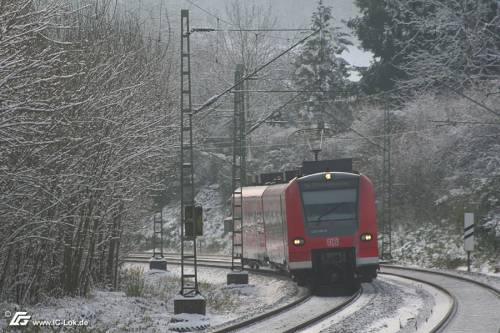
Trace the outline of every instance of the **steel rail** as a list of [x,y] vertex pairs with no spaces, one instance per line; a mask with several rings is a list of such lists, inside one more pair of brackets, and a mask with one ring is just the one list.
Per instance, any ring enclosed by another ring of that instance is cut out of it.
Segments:
[[[436,333],[441,331],[447,327],[452,321],[457,312],[458,302],[453,292],[438,284],[418,278],[391,272],[380,272],[379,274],[398,277],[432,286],[446,295],[452,303],[446,313],[433,328],[431,332]],[[222,327],[210,331],[215,333],[229,332],[245,328],[290,310],[306,302],[312,297],[309,292],[298,299],[281,307],[259,315],[255,317]],[[431,275],[439,275],[471,283],[486,289],[498,297],[500,297],[500,290],[485,283],[465,277],[449,273],[424,269],[385,264],[381,264],[381,268],[385,268],[406,271],[412,271],[424,273]],[[284,332],[294,332],[298,330],[303,329],[319,322],[326,318],[331,316],[349,306],[359,298],[362,292],[361,287],[354,295],[345,301],[331,309],[320,314]],[[214,255],[204,255],[198,260],[198,264],[203,267],[220,268],[230,268],[230,257]],[[151,258],[148,253],[143,253],[139,254],[133,254],[124,259],[124,262],[132,262],[147,263]],[[247,269],[253,273],[263,275],[282,276],[288,276],[284,273],[270,270],[252,269]],[[176,265],[180,263],[180,260],[176,254],[171,253],[164,255],[169,263]]]
[[430,333],[435,333],[439,332],[446,327],[446,326],[452,319],[456,313],[458,304],[456,297],[448,290],[443,287],[431,282],[425,281],[424,280],[394,273],[385,273],[381,272],[382,275],[396,276],[407,280],[411,280],[432,286],[445,294],[451,299],[451,305],[443,318],[431,329]]
[[[206,257],[200,256],[200,259],[201,257],[203,261],[209,262],[226,263],[228,262],[228,260],[225,260],[214,257]],[[152,256],[132,255],[134,256],[129,256],[124,260],[126,261],[130,261],[135,259],[138,260],[149,260],[153,257]],[[180,256],[169,255],[165,255],[164,254],[163,259],[170,260],[180,260]]]
[[[151,258],[153,252],[139,252],[137,253],[133,253],[127,254],[128,259],[129,258],[134,257],[146,257]],[[228,258],[230,261],[230,257],[224,255],[208,254],[200,254],[200,257],[210,257],[215,258],[224,259]],[[168,253],[164,252],[164,256],[167,257],[167,256],[174,257],[179,257],[179,253]]]
[[401,266],[397,265],[386,264],[382,264],[379,266],[395,269],[399,269],[419,272],[439,275],[452,278],[475,284],[488,290],[494,294],[498,297],[500,297],[500,289],[494,287],[483,282],[472,279],[462,276],[450,273],[445,272],[419,268]]
[[284,333],[291,333],[308,327],[312,325],[322,321],[322,320],[335,314],[346,308],[352,304],[359,299],[363,292],[363,288],[361,286],[352,296],[340,304],[335,307],[324,312],[315,317],[308,320],[298,325],[283,332]]
[[[246,320],[240,321],[236,323],[223,326],[214,330],[209,332],[215,332],[219,333],[224,332],[229,332],[249,326],[255,323],[269,318],[285,312],[308,301],[312,296],[309,291],[297,299],[280,307],[279,307]],[[229,257],[210,255],[209,256],[215,259],[207,259],[202,256],[198,258],[197,265],[201,267],[220,268],[230,269],[231,262]],[[132,254],[124,258],[123,262],[142,263],[148,263],[151,257],[144,254]],[[280,277],[289,276],[282,272],[261,270],[257,269],[246,269],[255,274],[264,275],[270,275]],[[180,259],[177,254],[168,254],[163,257],[169,259],[168,264],[180,265]],[[219,258],[226,258],[226,260],[222,260]]]
[[[431,286],[445,293],[452,301],[452,305],[445,315],[430,332],[434,333],[441,332],[449,326],[453,321],[453,319],[456,315],[459,304],[457,298],[452,291],[436,283],[414,277],[410,277],[403,274],[400,275],[392,272],[382,272],[379,274],[391,275],[417,281]],[[490,292],[495,296],[500,297],[500,290],[492,286],[482,282],[458,275],[450,273],[425,269],[386,264],[380,264],[381,268],[386,268],[396,270],[424,273],[425,274],[443,276],[447,278],[463,281],[480,287]]]
[[[407,275],[392,273],[381,272],[378,274],[385,275],[396,276],[405,280],[409,280],[417,282],[431,286],[444,293],[451,300],[451,304],[446,313],[439,321],[430,331],[430,333],[436,333],[441,331],[451,321],[457,310],[458,302],[456,298],[450,291],[443,287],[437,284],[420,279],[406,276]],[[320,318],[315,322],[311,321],[312,322],[308,325],[297,327],[284,332],[294,332],[320,322],[322,319],[326,319],[329,315],[325,315]],[[333,315],[339,311],[333,311],[330,315]],[[398,269],[405,270],[405,267],[398,267]]]
[[307,293],[295,301],[294,301],[283,306],[270,311],[248,319],[238,322],[234,324],[230,324],[221,328],[217,328],[211,333],[221,333],[232,332],[244,328],[249,327],[254,324],[265,320],[280,314],[288,311],[309,301],[312,297],[311,293]]
[[[216,333],[230,332],[252,326],[254,324],[261,322],[288,311],[309,301],[313,297],[309,291],[296,300],[280,307],[245,320],[223,326],[209,331]],[[359,290],[346,300],[332,308],[289,329],[283,332],[294,332],[314,324],[344,309],[358,299],[362,293],[362,287]],[[199,257],[197,261],[198,266],[216,268],[230,268],[230,258],[223,256],[209,255],[208,258]],[[132,254],[123,260],[124,262],[147,263],[152,258],[145,253],[139,254]],[[269,270],[253,269],[246,269],[254,274],[280,276],[278,277],[289,276],[285,273]],[[177,254],[167,254],[163,257],[171,264],[177,265],[181,262]]]

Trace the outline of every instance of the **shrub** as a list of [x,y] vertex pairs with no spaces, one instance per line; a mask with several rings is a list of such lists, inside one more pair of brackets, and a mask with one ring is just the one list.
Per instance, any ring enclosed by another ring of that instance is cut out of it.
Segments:
[[131,268],[124,271],[124,276],[123,280],[125,292],[126,295],[132,297],[142,297],[144,294],[145,285],[144,272],[143,268]]

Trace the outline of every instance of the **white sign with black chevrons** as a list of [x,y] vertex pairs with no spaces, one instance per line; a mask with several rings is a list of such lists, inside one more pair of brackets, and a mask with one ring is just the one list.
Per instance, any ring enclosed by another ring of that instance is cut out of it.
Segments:
[[465,251],[473,251],[474,247],[474,213],[465,213],[464,216],[464,247]]

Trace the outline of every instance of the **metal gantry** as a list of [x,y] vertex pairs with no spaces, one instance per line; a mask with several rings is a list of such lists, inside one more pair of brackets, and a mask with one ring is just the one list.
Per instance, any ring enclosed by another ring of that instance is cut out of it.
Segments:
[[[193,156],[193,141],[192,120],[193,114],[192,110],[191,89],[190,39],[189,16],[188,10],[181,10],[181,102],[180,109],[181,113],[180,117],[181,125],[181,187],[180,191],[181,197],[181,289],[180,293],[184,296],[194,296],[199,294],[197,275],[196,240],[195,225],[194,177]],[[192,224],[192,235],[186,234],[186,224]]]
[[381,250],[381,259],[392,259],[392,186],[391,163],[391,127],[390,112],[386,103],[384,111],[384,134],[383,157],[383,168],[382,191],[382,208],[383,216],[381,228],[382,243]]
[[[234,271],[243,271],[243,224],[242,203],[243,205],[242,189],[246,182],[246,163],[245,120],[244,99],[243,84],[241,83],[235,87],[234,98],[233,136],[233,150],[232,173],[232,218],[233,222],[232,241],[232,262],[231,269]],[[243,76],[243,65],[237,64],[235,74],[235,82],[239,82]]]

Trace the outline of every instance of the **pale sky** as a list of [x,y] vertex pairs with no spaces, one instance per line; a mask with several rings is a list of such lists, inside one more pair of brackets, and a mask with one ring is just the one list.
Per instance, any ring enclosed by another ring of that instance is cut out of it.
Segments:
[[[233,0],[125,0],[117,1],[129,9],[137,10],[139,6],[143,10],[149,10],[152,16],[161,8],[167,8],[170,16],[171,21],[175,24],[178,20],[174,15],[180,15],[180,9],[190,9],[190,15],[191,27],[209,26],[213,24],[214,18],[200,9],[190,3],[190,1],[198,6],[223,19],[227,18],[225,14],[226,8]],[[281,28],[308,28],[310,24],[312,12],[316,9],[317,4],[317,0],[239,0],[249,4],[253,4],[263,6],[267,8],[271,5],[273,11],[279,21],[278,26]],[[334,17],[334,24],[345,28],[342,21],[358,15],[358,10],[354,3],[354,0],[323,0],[323,3],[332,7],[332,13]],[[359,41],[353,35],[352,40],[355,45],[349,48],[349,52],[342,55],[350,64],[360,66],[368,66],[373,55],[358,48]],[[351,32],[346,29],[345,32]]]
[[[244,0],[249,3],[260,5],[267,7],[271,5],[282,27],[287,28],[300,28],[309,27],[312,13],[316,8],[318,2],[315,0]],[[323,4],[331,6],[335,24],[339,26],[343,26],[342,21],[353,17],[359,14],[358,10],[354,3],[354,0],[323,0]],[[373,55],[360,49],[356,45],[350,48],[349,53],[344,55],[347,61],[353,65],[362,66],[368,66]],[[225,7],[233,0],[190,0],[206,10],[217,12],[220,17],[224,19]],[[167,0],[173,5],[183,4],[185,8],[190,9],[190,13],[194,19],[207,17],[208,15],[185,0]],[[353,43],[359,44],[357,39],[353,36]]]

